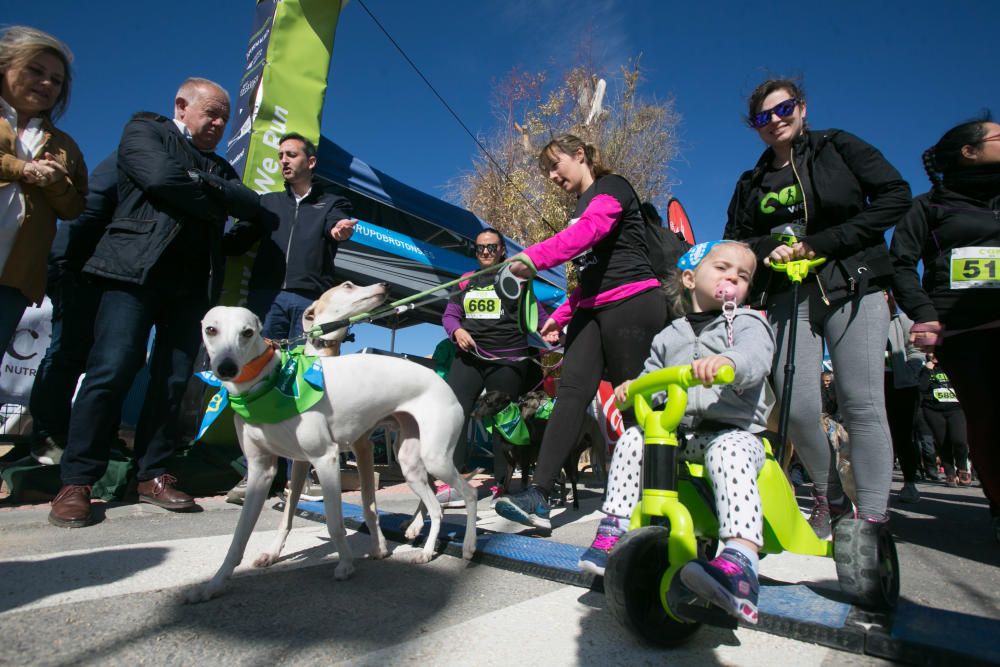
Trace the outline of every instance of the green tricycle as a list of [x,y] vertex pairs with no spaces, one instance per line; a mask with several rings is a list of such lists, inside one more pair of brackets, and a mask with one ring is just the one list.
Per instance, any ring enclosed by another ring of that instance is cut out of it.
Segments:
[[[709,478],[703,466],[678,459],[678,429],[687,404],[687,389],[697,384],[690,365],[665,368],[640,377],[629,384],[626,407],[634,406],[636,418],[644,433],[643,484],[642,497],[631,518],[630,529],[610,553],[604,579],[606,601],[613,616],[627,628],[653,644],[675,646],[692,636],[703,623],[736,628],[736,621],[724,611],[694,597],[676,575],[693,558],[711,559],[717,550],[719,527]],[[836,524],[832,542],[818,538],[798,508],[792,487],[774,456],[769,442],[764,438],[766,461],[757,479],[763,510],[763,546],[761,556],[787,551],[800,554],[834,558],[841,590],[852,602],[869,609],[880,610],[893,608],[899,596],[899,574],[897,554],[891,533],[885,525],[845,517]],[[735,373],[732,367],[722,367],[713,379],[716,384],[732,383]],[[652,410],[651,397],[666,391],[667,402],[661,410]]]

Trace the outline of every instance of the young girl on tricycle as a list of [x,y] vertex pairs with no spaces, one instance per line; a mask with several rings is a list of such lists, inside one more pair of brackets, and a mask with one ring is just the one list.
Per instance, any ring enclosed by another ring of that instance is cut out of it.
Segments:
[[[756,268],[756,256],[744,243],[723,241],[700,243],[689,250],[678,263],[680,288],[676,290],[687,312],[655,337],[642,375],[668,367],[689,363],[694,378],[701,383],[687,389],[687,405],[681,425],[680,459],[703,464],[711,483],[723,549],[716,558],[691,560],[680,571],[681,581],[698,597],[749,623],[757,623],[758,582],[757,577],[758,552],[763,545],[763,519],[756,478],[765,462],[765,450],[757,434],[765,430],[767,416],[773,402],[767,382],[776,343],[768,321],[757,311],[737,307],[745,300]],[[618,440],[610,470],[607,493],[602,509],[606,515],[599,523],[596,538],[579,563],[582,570],[603,575],[610,551],[629,528],[630,520],[642,494],[644,437],[640,428],[632,427]],[[734,378],[730,384],[711,384],[723,367],[731,367]],[[615,388],[620,403],[627,403],[629,380]]]

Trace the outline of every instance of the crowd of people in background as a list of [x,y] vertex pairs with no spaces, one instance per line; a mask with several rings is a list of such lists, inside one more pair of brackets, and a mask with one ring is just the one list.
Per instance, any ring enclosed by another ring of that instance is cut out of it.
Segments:
[[[888,523],[893,462],[898,459],[903,479],[900,502],[920,502],[919,479],[969,487],[977,475],[989,503],[992,531],[1000,542],[1000,415],[992,390],[1000,365],[1000,126],[987,115],[950,128],[922,157],[932,188],[913,199],[909,185],[876,147],[844,130],[811,128],[805,91],[797,80],[769,79],[748,98],[747,123],[765,146],[755,164],[737,178],[722,241],[698,244],[671,267],[653,266],[643,203],[627,179],[603,166],[596,146],[571,133],[554,138],[539,152],[539,169],[554,185],[578,200],[566,229],[510,258],[509,271],[520,279],[572,261],[578,286],[555,312],[542,312],[537,333],[523,330],[514,300],[497,289],[493,275],[477,275],[462,283],[447,305],[442,325],[456,348],[442,357],[441,370],[468,416],[484,388],[518,396],[541,382],[527,337],[533,333],[564,350],[556,400],[528,489],[497,494],[496,513],[530,527],[548,529],[552,488],[602,378],[612,381],[621,400],[631,379],[666,365],[689,362],[707,381],[722,365],[735,368],[735,389],[705,389],[707,398],[689,411],[683,456],[707,463],[720,513],[738,494],[749,501],[719,521],[725,550],[713,561],[698,561],[682,576],[693,591],[720,580],[734,592],[733,604],[746,621],[756,617],[756,554],[762,538],[755,478],[765,456],[757,434],[769,427],[768,414],[787,389],[784,363],[789,350],[799,373],[790,392],[789,439],[794,446],[793,479],[812,482],[809,524],[821,539],[845,516],[880,525]],[[215,152],[230,117],[230,97],[220,85],[199,77],[184,80],[174,96],[172,116],[139,112],[125,126],[117,149],[89,175],[79,147],[54,125],[69,104],[72,55],[62,41],[33,28],[14,26],[0,36],[0,344],[8,344],[25,309],[50,294],[54,308],[53,341],[39,372],[30,405],[36,424],[31,451],[39,461],[60,465],[63,486],[52,502],[50,522],[61,527],[91,524],[91,490],[106,468],[126,392],[146,359],[150,329],[157,328],[149,363],[150,382],[134,440],[139,500],[177,511],[195,507],[165,464],[178,445],[178,412],[199,350],[199,319],[219,297],[225,256],[241,255],[260,242],[251,272],[249,307],[263,319],[265,335],[281,340],[301,334],[302,310],[334,283],[337,244],[351,238],[351,202],[325,190],[312,178],[317,158],[314,144],[297,133],[282,136],[278,154],[286,189],[263,197],[245,187],[227,161]],[[625,412],[626,433],[617,446],[598,532],[580,567],[601,574],[608,554],[627,529],[637,490],[642,439],[631,412]],[[480,270],[508,261],[504,236],[484,228],[473,245]],[[772,266],[815,257],[826,260],[797,289]],[[744,475],[727,482],[713,473],[720,455],[738,457]],[[848,451],[854,484],[848,495],[838,462]],[[459,446],[455,464],[467,466],[466,447]],[[818,372],[827,351],[834,371]],[[71,409],[70,402],[80,374],[86,374]],[[449,488],[441,488],[438,500],[452,502]],[[228,217],[241,221],[225,234]]]

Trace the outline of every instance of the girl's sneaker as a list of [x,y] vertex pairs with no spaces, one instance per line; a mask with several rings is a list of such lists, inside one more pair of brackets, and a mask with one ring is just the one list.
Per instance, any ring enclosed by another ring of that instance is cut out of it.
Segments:
[[551,531],[549,500],[539,488],[533,485],[526,490],[499,498],[495,505],[495,511],[501,516],[509,520],[528,526]]
[[680,571],[679,575],[684,585],[700,598],[722,609],[734,617],[750,624],[758,624],[758,609],[759,583],[750,561],[743,554],[731,549],[724,549],[721,554],[711,561],[697,560],[689,562]]
[[578,563],[578,569],[599,576],[604,576],[610,552],[626,531],[620,528],[618,518],[611,516],[606,516],[599,523],[594,541],[581,557]]
[[965,470],[960,470],[958,473],[957,485],[965,487],[971,486],[973,482],[972,477],[970,472]]

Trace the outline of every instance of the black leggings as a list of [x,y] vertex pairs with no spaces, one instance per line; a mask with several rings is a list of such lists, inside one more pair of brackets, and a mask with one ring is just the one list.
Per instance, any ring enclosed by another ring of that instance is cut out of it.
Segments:
[[602,378],[605,374],[614,386],[639,376],[648,357],[652,340],[664,327],[667,321],[667,304],[661,289],[653,289],[598,310],[578,309],[569,325],[566,341],[566,350],[554,409],[544,435],[532,483],[547,493],[551,491],[566,458],[576,442],[587,407],[593,399]]
[[948,409],[941,410],[930,408],[923,408],[923,417],[933,435],[937,452],[948,474],[955,474],[956,470],[968,471],[968,462],[969,448],[967,436],[967,427],[964,413],[960,406]]
[[[447,382],[457,397],[467,420],[474,405],[484,388],[488,391],[501,391],[509,395],[511,399],[516,401],[523,391],[531,387],[524,387],[530,361],[525,360],[513,363],[496,363],[480,359],[467,353],[459,351],[454,358],[447,377]],[[467,460],[467,443],[464,436],[455,448],[453,459],[456,467],[461,471]],[[495,466],[501,462],[495,462]]]
[[936,350],[941,366],[950,378],[960,400],[966,419],[970,459],[979,476],[984,494],[990,502],[991,515],[1000,518],[1000,434],[1000,412],[997,408],[995,389],[996,378],[1000,375],[1000,354],[996,353],[1000,345],[1000,329],[993,328],[979,331],[973,331],[945,338],[945,343]]
[[915,482],[918,468],[920,463],[920,452],[913,438],[913,424],[917,407],[918,387],[893,388],[893,378],[888,375],[885,379],[885,397],[886,409],[894,453],[898,457],[905,482]]

